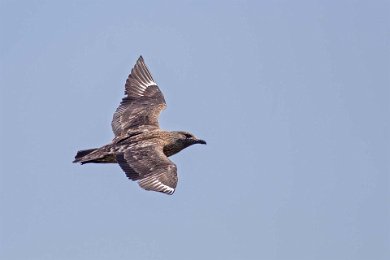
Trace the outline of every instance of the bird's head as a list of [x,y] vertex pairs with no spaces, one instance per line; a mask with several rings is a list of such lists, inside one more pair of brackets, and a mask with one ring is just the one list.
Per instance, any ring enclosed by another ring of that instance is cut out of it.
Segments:
[[187,147],[194,144],[206,144],[206,141],[197,138],[192,134],[188,132],[182,131],[177,131],[173,133],[175,133],[175,137],[177,143],[178,142],[182,144],[186,147]]
[[168,132],[169,134],[169,139],[167,144],[165,144],[164,148],[164,152],[168,157],[175,154],[188,147],[194,144],[205,144],[207,143],[203,140],[197,138],[192,134],[188,132],[180,131],[171,131],[173,132]]

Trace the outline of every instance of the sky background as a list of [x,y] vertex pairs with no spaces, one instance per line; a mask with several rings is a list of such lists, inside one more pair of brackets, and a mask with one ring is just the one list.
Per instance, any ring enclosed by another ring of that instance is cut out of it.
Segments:
[[[1,111],[0,146],[0,258],[9,260],[74,259],[267,259],[271,260],[308,259],[390,259],[390,116],[390,1],[96,1],[1,1],[0,6],[0,93]],[[193,146],[172,157],[178,168],[179,184],[174,196],[144,191],[128,179],[117,165],[77,165],[71,163],[77,150],[95,147],[109,143],[113,137],[110,126],[112,115],[122,98],[126,78],[139,55],[143,56],[169,105],[159,118],[162,128],[170,130],[188,130],[208,142],[207,146]]]

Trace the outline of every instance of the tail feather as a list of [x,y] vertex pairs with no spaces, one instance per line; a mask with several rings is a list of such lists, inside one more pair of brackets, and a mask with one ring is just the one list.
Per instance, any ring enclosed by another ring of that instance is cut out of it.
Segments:
[[112,147],[109,145],[100,148],[96,148],[83,150],[78,151],[73,162],[74,163],[79,163],[83,164],[88,163],[117,163],[115,154],[111,151]]
[[90,149],[82,150],[78,151],[75,157],[75,161],[74,159],[73,163],[81,162],[84,156],[85,156],[97,150],[99,148],[92,148],[94,149]]

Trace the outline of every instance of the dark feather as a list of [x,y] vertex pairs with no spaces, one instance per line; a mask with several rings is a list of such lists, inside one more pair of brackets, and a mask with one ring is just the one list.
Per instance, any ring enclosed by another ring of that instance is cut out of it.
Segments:
[[144,142],[130,146],[129,149],[116,155],[116,159],[122,169],[126,174],[129,179],[138,181],[141,187],[147,190],[151,190],[165,193],[170,195],[174,193],[178,181],[177,174],[176,165],[167,158],[163,151],[162,147],[156,142],[148,141],[149,142]]
[[121,136],[131,129],[142,128],[149,130],[159,128],[158,119],[160,113],[166,106],[165,100],[163,95],[153,79],[141,56],[132,70],[126,82],[125,89],[125,96],[114,114],[112,122],[112,129],[116,137],[117,136]]
[[74,159],[73,163],[79,162],[82,158],[83,157],[86,155],[87,155],[93,152],[99,148],[92,148],[94,149],[90,149],[82,150],[78,151],[75,157],[75,161]]

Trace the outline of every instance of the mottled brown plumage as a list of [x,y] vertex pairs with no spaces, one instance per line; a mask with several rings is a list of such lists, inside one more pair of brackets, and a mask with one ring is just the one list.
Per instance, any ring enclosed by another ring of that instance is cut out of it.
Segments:
[[82,164],[89,163],[118,163],[129,179],[137,181],[141,187],[147,190],[151,190],[170,194],[174,193],[178,181],[176,165],[167,158],[177,153],[189,146],[195,144],[206,144],[206,142],[197,138],[190,133],[182,131],[164,131],[159,128],[158,119],[160,113],[166,106],[165,100],[162,93],[153,79],[141,55],[131,72],[125,84],[125,96],[114,114],[112,122],[112,128],[115,135],[112,143],[99,148],[90,149],[78,151],[73,162]]

